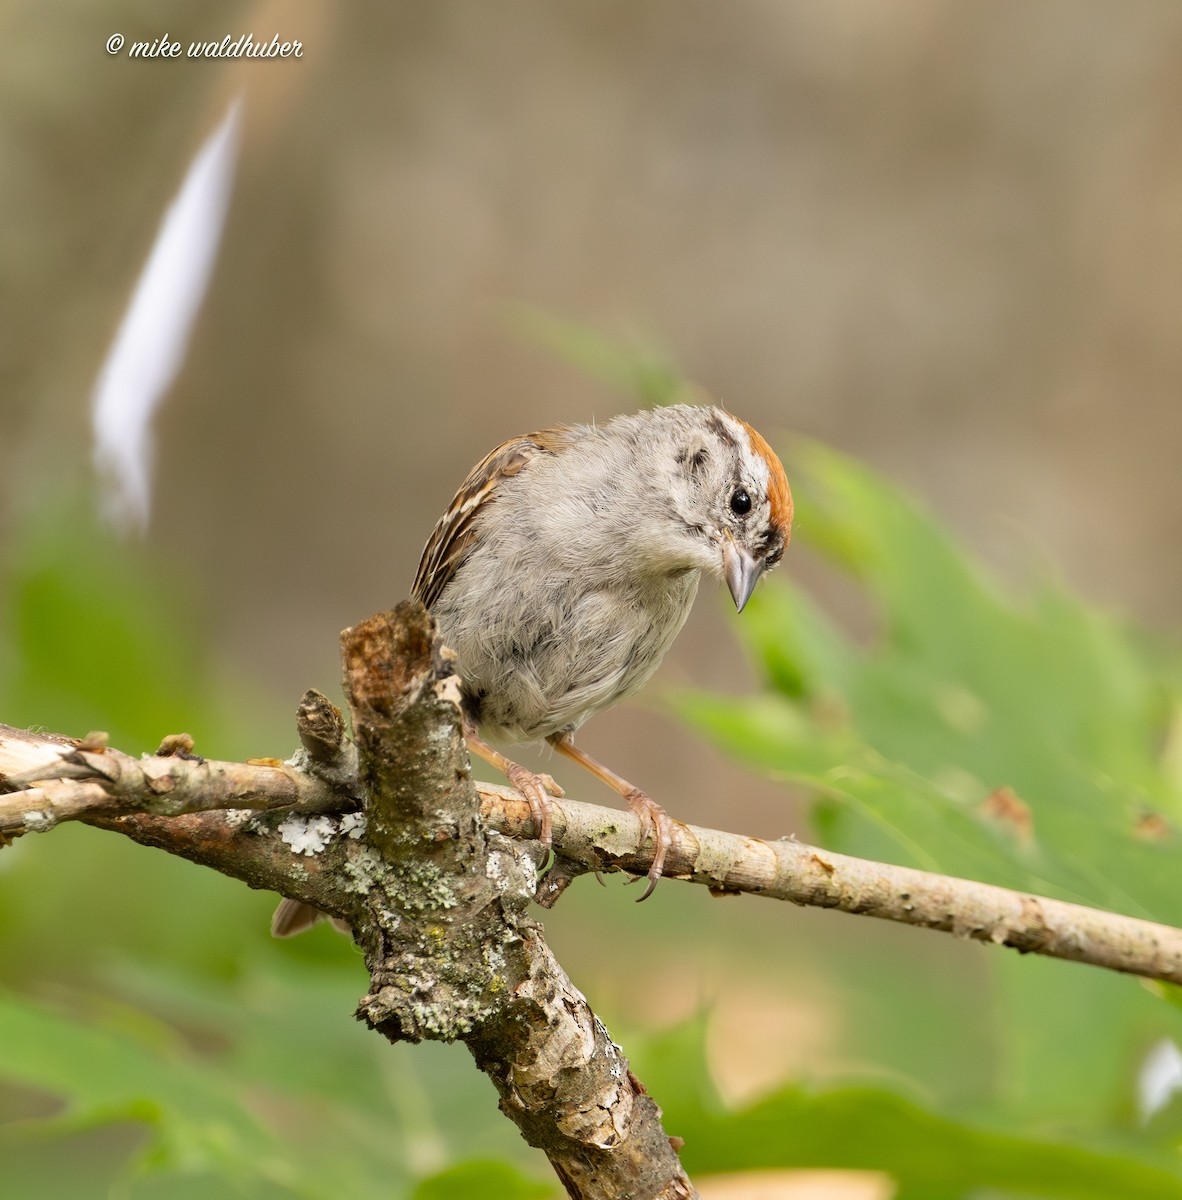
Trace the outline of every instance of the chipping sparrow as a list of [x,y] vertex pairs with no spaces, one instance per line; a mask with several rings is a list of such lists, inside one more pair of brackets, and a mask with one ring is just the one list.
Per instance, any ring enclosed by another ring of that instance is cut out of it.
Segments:
[[[562,427],[512,439],[491,452],[471,471],[426,544],[412,592],[433,613],[443,641],[457,653],[465,737],[470,750],[501,770],[528,800],[541,841],[551,843],[550,794],[562,794],[550,778],[529,771],[486,744],[477,731],[512,742],[544,738],[623,797],[642,819],[642,838],[654,834],[655,850],[644,900],[658,881],[672,836],[670,818],[649,796],[574,746],[573,734],[592,714],[637,691],[652,675],[687,617],[703,571],[724,578],[740,612],[762,574],[780,560],[790,535],[793,499],[779,458],[755,429],[719,408],[678,405],[614,418],[604,425]],[[284,899],[271,925],[276,937],[298,933],[321,915],[309,906]]]
[[740,612],[763,572],[779,562],[790,534],[793,501],[781,462],[754,428],[718,408],[677,405],[614,418],[605,424],[555,428],[509,440],[474,467],[426,544],[412,592],[434,614],[443,641],[458,655],[465,737],[470,750],[504,772],[530,803],[541,841],[550,842],[550,779],[527,770],[488,745],[476,731],[507,741],[544,739],[621,795],[642,819],[642,839],[652,832],[656,845],[645,899],[660,876],[671,837],[670,818],[650,797],[574,746],[573,734],[590,716],[638,690],[651,677],[687,617],[703,571],[725,579]]

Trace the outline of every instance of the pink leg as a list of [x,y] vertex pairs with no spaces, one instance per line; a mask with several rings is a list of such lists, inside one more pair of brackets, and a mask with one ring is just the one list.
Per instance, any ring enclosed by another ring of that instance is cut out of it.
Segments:
[[549,775],[534,773],[509,759],[482,740],[473,729],[465,727],[465,738],[469,751],[504,773],[509,781],[528,801],[538,838],[547,849],[552,843],[551,817],[552,809],[551,796],[561,797],[565,794]]
[[638,902],[648,898],[661,875],[668,850],[672,843],[672,823],[664,808],[657,804],[645,793],[575,746],[572,733],[551,736],[548,740],[555,749],[587,770],[623,798],[641,820],[641,845],[652,834],[654,841],[653,861],[648,874],[648,886]]

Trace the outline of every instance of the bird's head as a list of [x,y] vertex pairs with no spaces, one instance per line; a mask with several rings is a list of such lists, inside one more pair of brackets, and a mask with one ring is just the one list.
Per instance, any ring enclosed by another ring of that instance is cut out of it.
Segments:
[[676,451],[679,488],[678,514],[688,538],[696,543],[695,563],[724,578],[739,611],[744,608],[761,576],[779,561],[790,538],[793,510],[791,491],[780,460],[769,444],[752,426],[717,407],[692,410],[698,418],[681,429]]

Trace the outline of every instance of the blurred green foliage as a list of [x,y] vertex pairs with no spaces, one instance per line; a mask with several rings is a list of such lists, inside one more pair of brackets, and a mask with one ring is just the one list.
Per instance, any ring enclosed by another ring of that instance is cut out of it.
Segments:
[[[1021,602],[1003,594],[918,505],[863,467],[817,445],[804,445],[793,458],[801,539],[849,575],[872,603],[876,630],[863,646],[834,626],[800,589],[779,578],[758,592],[740,629],[765,686],[749,697],[684,694],[676,702],[686,719],[759,770],[808,790],[821,843],[833,849],[1029,890],[1172,924],[1182,924],[1182,865],[1177,832],[1182,814],[1182,782],[1177,767],[1180,704],[1176,653],[1089,607],[1051,577]],[[810,1128],[804,1162],[854,1162],[892,1170],[907,1196],[1002,1194],[1130,1197],[1175,1195],[1182,1184],[1176,1121],[1138,1119],[1137,1076],[1149,1045],[1182,1034],[1177,1008],[1161,1002],[1168,990],[1098,971],[981,948],[986,976],[964,1018],[965,1035],[987,1038],[985,1086],[952,1104],[940,1102],[941,1080],[912,1073],[938,1091],[927,1112],[886,1094],[784,1092],[742,1118]],[[843,1152],[826,1132],[844,1125],[860,1129],[856,1144]]]
[[[350,1019],[366,978],[354,949],[326,929],[281,945],[266,936],[271,897],[255,896],[235,882],[87,828],[64,828],[0,852],[0,1148],[6,1197],[252,1197],[540,1197],[558,1195],[544,1165],[497,1112],[494,1093],[459,1046],[389,1046]],[[1174,653],[1092,610],[1050,578],[1021,603],[1001,592],[915,504],[861,467],[815,445],[793,455],[801,541],[845,570],[874,605],[878,630],[859,645],[781,577],[760,590],[739,626],[765,685],[751,697],[679,694],[679,713],[735,756],[814,796],[817,837],[831,848],[979,878],[1176,923],[1182,921],[1177,828],[1182,800],[1179,671]],[[645,906],[648,926],[596,888],[570,906],[612,949],[598,969],[609,1025],[662,1105],[692,1174],[806,1165],[886,1170],[905,1200],[1003,1197],[1182,1198],[1178,1101],[1145,1121],[1137,1109],[1137,1078],[1150,1045],[1182,1035],[1182,1012],[1165,990],[1091,969],[976,946],[967,979],[881,935],[852,947],[798,935],[788,956],[768,948],[798,914],[712,904],[668,887]],[[163,733],[186,729],[219,758],[289,751],[283,705],[259,698],[203,656],[194,581],[94,526],[79,503],[62,502],[14,541],[2,566],[0,719],[76,733],[103,727],[126,750],[150,750]],[[824,978],[841,997],[840,1066],[825,1079],[797,1078],[744,1108],[720,1100],[707,1058],[708,1014],[670,1030],[643,1029],[631,1015],[629,966],[618,923],[630,919],[640,959],[689,919],[700,934],[696,949],[671,941],[681,957],[704,953],[712,935],[748,964],[787,961],[776,987],[807,991]]]
[[651,338],[636,333],[626,341],[597,331],[584,323],[520,301],[502,303],[501,312],[508,329],[518,337],[565,361],[582,373],[594,378],[645,407],[694,401],[695,390],[678,368],[671,353]]

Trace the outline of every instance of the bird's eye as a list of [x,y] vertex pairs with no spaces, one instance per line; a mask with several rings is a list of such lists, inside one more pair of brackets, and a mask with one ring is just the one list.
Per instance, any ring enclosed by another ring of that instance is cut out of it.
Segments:
[[751,499],[747,491],[742,488],[738,488],[732,494],[730,501],[731,510],[737,515],[745,515],[750,512],[752,505]]

